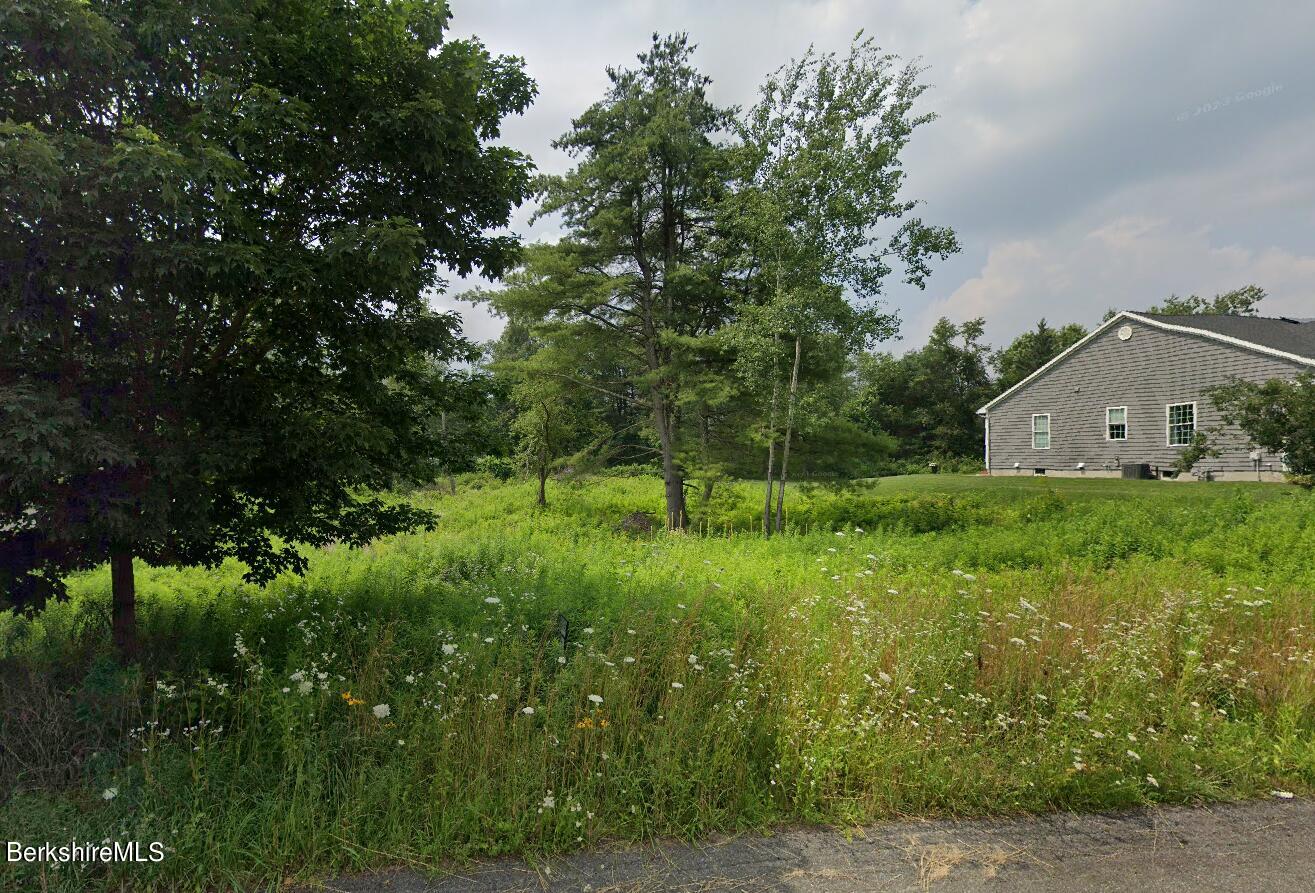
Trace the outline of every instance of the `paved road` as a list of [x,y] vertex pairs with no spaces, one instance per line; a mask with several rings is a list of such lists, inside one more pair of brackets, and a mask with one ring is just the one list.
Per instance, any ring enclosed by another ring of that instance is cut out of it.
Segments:
[[1125,814],[1048,816],[1028,819],[903,822],[866,827],[847,834],[817,829],[788,829],[769,836],[744,836],[692,846],[675,844],[589,852],[534,865],[516,859],[469,867],[457,875],[434,877],[402,870],[333,880],[307,889],[348,893],[491,893],[495,891],[590,891],[596,893],[869,893],[873,891],[1019,891],[1023,893],[1152,890],[1156,893],[1234,893],[1238,891],[1315,891],[1315,801],[1292,800],[1247,803],[1206,808],[1169,808]]

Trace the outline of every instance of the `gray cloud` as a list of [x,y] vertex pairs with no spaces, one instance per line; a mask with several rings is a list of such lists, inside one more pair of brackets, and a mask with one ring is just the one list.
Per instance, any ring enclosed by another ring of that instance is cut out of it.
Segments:
[[[541,93],[528,115],[508,122],[503,139],[530,153],[542,170],[561,171],[570,161],[549,145],[606,86],[605,66],[629,64],[653,31],[688,30],[700,47],[697,61],[714,80],[714,97],[723,104],[750,105],[761,77],[812,44],[840,50],[861,27],[886,49],[928,65],[926,107],[940,116],[918,134],[906,157],[909,195],[925,200],[924,218],[956,228],[965,251],[937,269],[925,291],[895,285],[888,298],[904,319],[902,348],[919,344],[937,316],[988,318],[988,338],[1000,344],[1045,316],[1053,322],[1095,322],[1109,306],[1141,308],[1172,292],[1210,294],[1253,281],[1270,290],[1267,312],[1315,315],[1315,78],[1315,8],[1304,4],[1191,2],[1067,4],[1005,0],[762,2],[739,0],[532,3],[524,0],[454,0],[454,33],[479,35],[494,51],[523,55]],[[461,309],[472,338],[495,337],[501,322],[454,297],[471,283],[457,282],[436,304]],[[528,225],[530,209],[521,209],[511,228],[527,238],[552,237],[552,220]]]

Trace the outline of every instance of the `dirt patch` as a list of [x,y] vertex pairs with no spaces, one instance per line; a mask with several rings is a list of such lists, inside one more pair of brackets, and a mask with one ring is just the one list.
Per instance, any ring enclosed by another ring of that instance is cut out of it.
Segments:
[[636,535],[650,535],[656,530],[656,521],[650,513],[637,511],[628,515],[619,522],[616,529],[622,533]]

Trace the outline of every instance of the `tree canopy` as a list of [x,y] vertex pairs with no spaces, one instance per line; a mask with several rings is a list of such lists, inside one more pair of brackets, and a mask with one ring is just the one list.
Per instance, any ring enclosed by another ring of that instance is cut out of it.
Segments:
[[1016,385],[1072,345],[1087,335],[1087,329],[1079,324],[1071,323],[1057,329],[1051,327],[1043,317],[1034,329],[1021,334],[1005,348],[994,354],[990,360],[998,375],[995,385],[998,392],[1003,392]]
[[515,238],[494,233],[531,189],[529,159],[496,143],[502,118],[526,108],[536,91],[518,59],[491,55],[477,40],[446,40],[449,12],[443,2],[201,2],[49,0],[5,6],[0,16],[0,373],[0,538],[27,538],[26,567],[52,574],[111,558],[116,584],[116,640],[130,648],[132,557],[155,563],[215,563],[230,555],[243,560],[257,582],[304,565],[296,543],[357,542],[429,522],[427,513],[368,494],[404,478],[425,476],[435,469],[431,361],[458,351],[456,317],[431,312],[426,297],[447,270],[497,277],[518,257]]

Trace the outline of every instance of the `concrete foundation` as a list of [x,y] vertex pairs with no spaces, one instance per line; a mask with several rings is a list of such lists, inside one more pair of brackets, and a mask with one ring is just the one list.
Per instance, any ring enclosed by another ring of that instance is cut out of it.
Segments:
[[[1253,471],[1219,471],[1202,469],[1193,474],[1180,476],[1176,478],[1169,477],[1167,470],[1161,480],[1196,482],[1208,480],[1222,482],[1253,482],[1282,483],[1287,480],[1283,472],[1269,470]],[[1012,476],[1035,477],[1078,478],[1109,479],[1122,477],[1122,470],[1101,468],[1081,470],[1047,468],[1045,475],[1037,475],[1034,468],[996,468],[989,471],[989,476],[1007,477]]]

